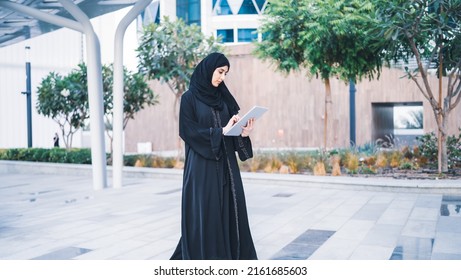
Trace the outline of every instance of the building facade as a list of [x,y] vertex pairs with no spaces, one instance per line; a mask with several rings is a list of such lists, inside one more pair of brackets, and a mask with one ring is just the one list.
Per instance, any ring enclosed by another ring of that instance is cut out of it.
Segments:
[[221,37],[222,43],[229,44],[247,43],[261,39],[261,34],[258,34],[257,29],[260,25],[259,20],[267,4],[267,0],[157,0],[152,3],[149,8],[149,12],[142,15],[142,23],[159,22],[165,15],[172,19],[176,18],[180,18],[188,24],[196,24],[201,26],[202,31],[205,35],[210,36]]

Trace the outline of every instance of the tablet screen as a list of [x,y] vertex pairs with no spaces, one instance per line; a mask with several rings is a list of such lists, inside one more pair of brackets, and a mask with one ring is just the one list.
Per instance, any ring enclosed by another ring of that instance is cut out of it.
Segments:
[[255,106],[250,110],[242,117],[241,117],[239,121],[233,125],[231,129],[224,135],[229,136],[237,136],[241,134],[242,132],[242,127],[246,125],[249,119],[254,118],[256,119],[263,115],[268,109],[268,108],[263,107],[259,106]]

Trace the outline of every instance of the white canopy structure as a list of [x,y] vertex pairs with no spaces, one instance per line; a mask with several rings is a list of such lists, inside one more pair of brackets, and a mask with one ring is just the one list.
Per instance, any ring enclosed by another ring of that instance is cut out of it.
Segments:
[[64,27],[84,33],[86,38],[88,68],[88,86],[90,117],[92,166],[93,170],[93,189],[99,190],[107,187],[107,174],[104,138],[104,120],[101,63],[99,40],[90,21],[91,18],[121,9],[130,6],[134,6],[120,22],[115,35],[114,82],[114,150],[113,161],[114,187],[118,188],[122,186],[123,149],[122,145],[123,123],[123,38],[127,27],[152,0],[42,0],[0,0],[0,48],[9,45]]

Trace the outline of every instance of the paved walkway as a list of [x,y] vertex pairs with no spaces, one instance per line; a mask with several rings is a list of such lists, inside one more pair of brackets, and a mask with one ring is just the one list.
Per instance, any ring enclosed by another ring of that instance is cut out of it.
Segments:
[[[243,173],[251,229],[259,259],[366,260],[415,259],[450,259],[461,260],[461,184],[459,180],[450,182],[436,181],[413,182],[393,180],[357,179],[292,175],[255,174]],[[81,259],[98,260],[109,259],[140,260],[149,259],[164,260],[170,257],[179,239],[181,182],[180,171],[168,171],[147,176],[141,172],[125,176],[123,188],[94,191],[91,186],[92,178],[88,174],[64,171],[54,166],[54,174],[12,172],[0,167],[0,259],[15,260],[40,259]]]

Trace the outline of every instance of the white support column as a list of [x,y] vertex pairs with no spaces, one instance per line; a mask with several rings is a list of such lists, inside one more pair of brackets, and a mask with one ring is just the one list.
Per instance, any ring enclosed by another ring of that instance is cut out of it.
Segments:
[[211,25],[212,17],[212,13],[213,9],[211,0],[202,0],[201,3],[201,27],[202,31],[205,35],[207,37],[216,35],[213,29],[211,28],[212,24]]
[[160,0],[160,21],[163,21],[163,17],[166,16],[168,16],[170,20],[171,21],[176,20],[177,16],[176,15],[176,0]]
[[123,109],[124,97],[124,83],[123,60],[123,40],[126,30],[129,25],[139,14],[143,10],[149,5],[152,0],[139,0],[121,21],[118,26],[115,34],[114,53],[113,95],[113,188],[121,188],[123,185],[123,126],[124,113]]
[[99,40],[88,17],[79,7],[69,0],[58,0],[67,11],[83,26],[83,30],[86,36],[87,54],[88,88],[88,92],[90,115],[91,139],[91,149],[93,172],[93,189],[99,190],[107,187],[107,173],[104,134],[104,116],[103,107],[102,74],[102,69]]

